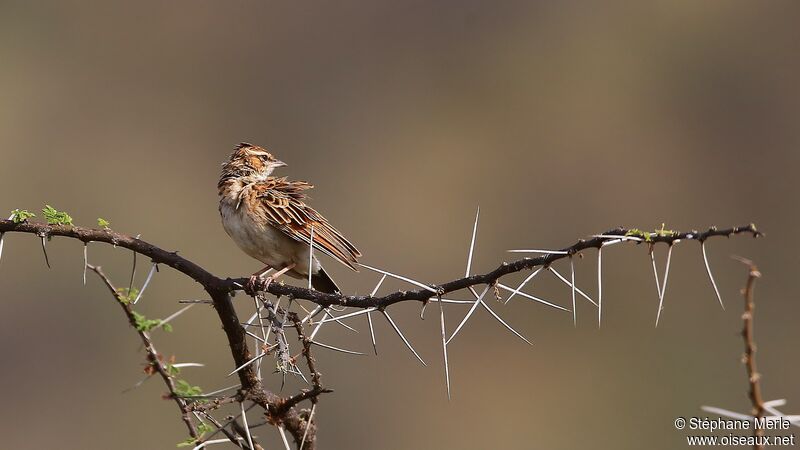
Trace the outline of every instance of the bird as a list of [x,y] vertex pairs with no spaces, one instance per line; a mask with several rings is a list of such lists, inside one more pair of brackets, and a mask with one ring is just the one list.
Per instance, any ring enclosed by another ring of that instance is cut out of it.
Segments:
[[314,186],[304,181],[292,181],[284,177],[271,176],[274,170],[287,165],[262,147],[244,142],[236,146],[229,158],[223,165],[218,185],[219,207],[223,228],[243,252],[261,262],[266,266],[251,276],[244,290],[250,292],[256,292],[261,279],[271,268],[277,271],[265,279],[263,289],[283,274],[302,279],[308,277],[311,271],[311,284],[315,290],[331,294],[340,294],[341,290],[324,269],[316,256],[311,256],[311,245],[315,252],[326,254],[349,268],[357,272],[358,258],[362,256],[358,249],[327,221],[325,217],[306,204],[306,192]]

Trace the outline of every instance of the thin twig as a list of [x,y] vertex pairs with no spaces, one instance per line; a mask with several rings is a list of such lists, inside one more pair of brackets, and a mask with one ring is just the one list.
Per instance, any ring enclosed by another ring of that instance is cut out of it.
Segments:
[[167,368],[161,360],[147,332],[140,330],[136,328],[136,321],[131,304],[127,302],[127,299],[120,294],[112,283],[99,266],[88,265],[88,268],[99,276],[116,300],[118,305],[122,308],[130,324],[137,332],[142,342],[147,353],[150,365],[161,377],[170,392],[170,396],[175,402],[180,409],[182,418],[192,438],[199,439],[199,435],[195,425],[189,415],[189,410],[187,402],[176,392],[175,380]]
[[[761,275],[754,263],[741,257],[739,260],[749,267],[748,277],[746,286],[743,291],[744,303],[743,325],[742,334],[745,346],[744,361],[747,371],[749,386],[749,395],[753,408],[753,414],[756,419],[760,419],[764,416],[765,410],[763,398],[761,393],[760,378],[761,376],[757,369],[755,358],[756,346],[754,339],[753,324],[753,320],[755,307],[754,302],[754,292],[755,282]],[[754,427],[754,436],[764,436],[764,430],[759,427]],[[754,448],[760,449],[764,447],[758,445]]]

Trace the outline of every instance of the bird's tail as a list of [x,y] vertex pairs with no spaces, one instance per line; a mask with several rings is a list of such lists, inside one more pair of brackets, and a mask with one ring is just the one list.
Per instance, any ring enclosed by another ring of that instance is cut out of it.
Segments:
[[314,289],[323,292],[333,294],[340,293],[340,290],[336,284],[324,270],[321,266],[318,272],[312,275],[311,282]]

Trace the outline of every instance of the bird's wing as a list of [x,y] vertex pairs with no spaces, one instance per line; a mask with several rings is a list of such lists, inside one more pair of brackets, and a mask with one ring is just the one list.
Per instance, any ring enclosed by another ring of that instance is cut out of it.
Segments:
[[307,244],[311,242],[313,226],[313,244],[314,248],[330,256],[354,270],[358,270],[354,265],[361,254],[355,246],[351,243],[320,214],[315,210],[304,203],[306,196],[304,191],[314,188],[311,184],[300,181],[289,181],[285,178],[277,178],[273,177],[251,186],[251,213],[262,219],[260,223],[266,223],[280,230],[293,239]]

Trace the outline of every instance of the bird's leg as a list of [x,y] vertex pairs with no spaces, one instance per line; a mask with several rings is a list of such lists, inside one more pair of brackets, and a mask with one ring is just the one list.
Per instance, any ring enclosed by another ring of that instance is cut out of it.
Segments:
[[265,282],[264,289],[267,289],[271,282],[277,279],[282,275],[292,269],[296,266],[296,263],[291,263],[291,264],[285,267],[279,271],[271,275],[265,279]]
[[287,266],[271,275],[267,277],[263,280],[263,286],[257,286],[258,283],[261,282],[260,278],[265,272],[266,274],[267,269],[261,271],[253,275],[248,282],[253,292],[258,291],[263,291],[267,289],[271,282],[279,278],[279,277],[295,267],[297,263],[292,263]]

